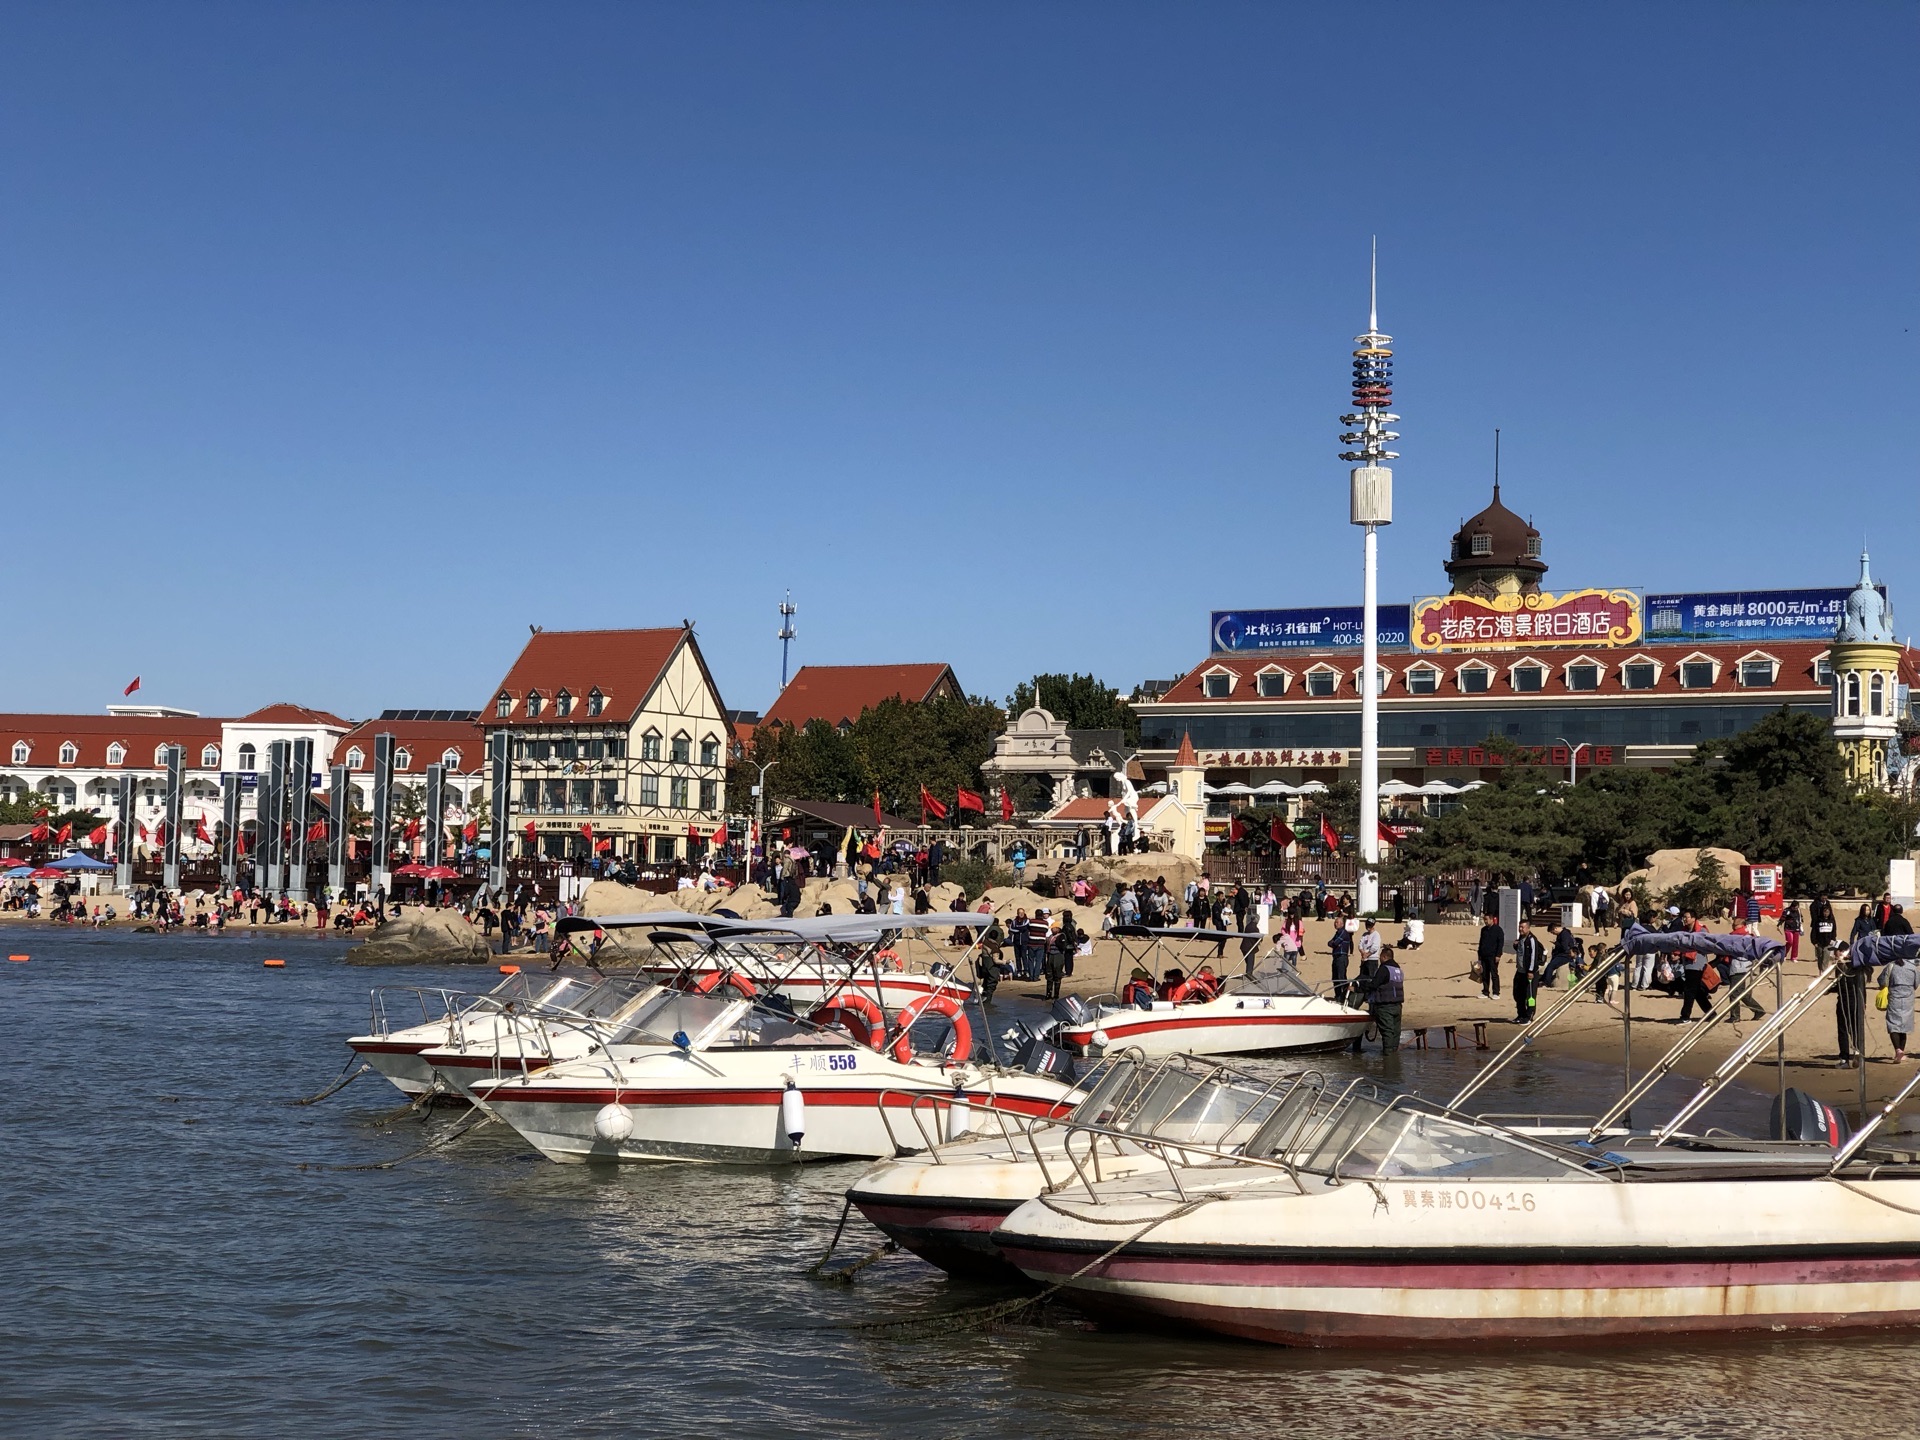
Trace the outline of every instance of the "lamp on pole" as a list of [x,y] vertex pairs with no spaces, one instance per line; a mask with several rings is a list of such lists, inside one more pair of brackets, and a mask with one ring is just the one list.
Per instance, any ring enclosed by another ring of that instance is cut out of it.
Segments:
[[1556,737],[1561,746],[1568,748],[1570,761],[1569,785],[1577,784],[1577,763],[1578,751],[1583,748],[1591,748],[1591,742],[1581,742],[1577,745],[1570,745],[1566,737]]
[[[777,766],[778,761],[774,760],[758,765],[759,778],[752,788],[752,793],[755,800],[756,827],[763,852],[763,860],[768,859],[768,845],[765,821],[765,778],[768,771]],[[746,858],[748,879],[751,875],[751,844],[748,845]],[[769,863],[765,873],[770,874],[771,867]]]
[[1391,337],[1377,330],[1377,241],[1370,273],[1369,331],[1355,338],[1352,391],[1354,412],[1342,416],[1342,442],[1355,448],[1341,452],[1340,459],[1355,463],[1350,473],[1350,523],[1363,527],[1363,628],[1360,803],[1359,836],[1361,859],[1356,888],[1356,906],[1361,915],[1379,910],[1379,805],[1377,581],[1377,529],[1392,522],[1392,471],[1383,462],[1399,457],[1385,446],[1399,435],[1385,427],[1400,418],[1387,412],[1391,402]]

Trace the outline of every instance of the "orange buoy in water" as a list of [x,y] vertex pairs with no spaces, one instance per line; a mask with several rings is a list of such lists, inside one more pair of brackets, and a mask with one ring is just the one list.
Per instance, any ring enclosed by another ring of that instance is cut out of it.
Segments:
[[520,973],[520,967],[516,964],[503,964],[498,967],[500,974],[509,975]]
[[8,958],[10,962],[19,963],[28,963],[30,956],[23,954],[10,954]]
[[267,959],[263,961],[263,968],[284,968],[286,962],[282,959]]

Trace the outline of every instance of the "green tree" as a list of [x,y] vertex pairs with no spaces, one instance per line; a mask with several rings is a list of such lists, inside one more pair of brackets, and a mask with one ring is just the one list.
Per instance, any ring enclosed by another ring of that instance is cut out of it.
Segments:
[[1091,674],[1049,674],[1036,675],[1033,681],[1018,684],[1006,704],[1006,714],[1014,717],[1037,703],[1073,730],[1121,730],[1125,744],[1137,745],[1141,735],[1139,717],[1116,689],[1103,683]]

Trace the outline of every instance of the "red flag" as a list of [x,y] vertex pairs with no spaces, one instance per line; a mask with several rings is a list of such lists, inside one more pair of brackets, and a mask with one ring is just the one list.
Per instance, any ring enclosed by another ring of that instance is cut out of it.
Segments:
[[164,847],[167,841],[167,825],[163,822],[158,822],[154,828],[152,838],[155,845],[159,847]]
[[580,828],[580,832],[590,843],[593,838],[593,828],[591,823],[583,823]]
[[417,818],[408,821],[403,831],[403,840],[409,843],[417,839],[421,832],[421,825]]
[[43,819],[49,815],[49,811],[45,806],[34,810],[34,819]]
[[90,844],[98,846],[106,843],[108,836],[108,827],[102,826],[91,831],[88,838]]
[[476,843],[478,836],[478,826],[477,821],[469,821],[462,831],[464,839],[469,843]]
[[1014,816],[1014,808],[1009,791],[1003,786],[1000,791],[999,804],[1001,819],[1005,822],[1010,822]]
[[1339,847],[1339,837],[1330,825],[1324,813],[1320,818],[1320,837],[1329,852],[1336,852]]
[[923,814],[923,824],[925,814],[930,813],[936,818],[945,819],[948,815],[948,807],[928,791],[923,783],[920,787],[920,802]]
[[248,852],[248,842],[247,833],[243,830],[237,830],[235,836],[235,851],[236,857],[244,857]]
[[141,678],[137,674],[123,691],[123,696],[129,696],[141,688]]
[[204,816],[196,817],[195,826],[195,839],[202,843],[212,843],[206,828]]
[[316,821],[307,830],[307,842],[312,843],[318,843],[326,841],[328,826],[324,818]]
[[137,838],[144,840],[148,838],[148,831],[144,823],[136,823]]
[[883,823],[880,791],[876,789],[873,796],[872,808],[876,827],[880,827]]
[[1269,832],[1269,837],[1275,845],[1282,849],[1289,848],[1294,842],[1296,838],[1292,830],[1287,826],[1283,820],[1276,818],[1270,823]]
[[530,843],[535,840],[537,832],[536,822],[530,820],[523,827],[526,837]]
[[957,791],[956,808],[962,811],[969,810],[983,814],[985,813],[985,803],[982,796],[966,789],[962,788]]
[[50,837],[50,830],[47,824],[43,821],[34,826],[30,833],[30,839],[36,842],[44,842]]
[[1378,833],[1381,842],[1389,845],[1396,844],[1405,839],[1409,832],[1407,828],[1391,825],[1381,820],[1378,826]]
[[1237,815],[1230,819],[1227,836],[1228,844],[1238,844],[1245,836],[1245,824]]
[[595,843],[596,852],[610,852],[612,848],[612,840],[609,838],[604,838]]

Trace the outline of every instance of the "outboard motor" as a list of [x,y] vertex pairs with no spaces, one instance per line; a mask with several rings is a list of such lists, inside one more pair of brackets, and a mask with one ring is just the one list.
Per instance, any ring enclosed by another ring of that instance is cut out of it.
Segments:
[[1054,1002],[1050,1011],[1053,1018],[1068,1026],[1075,1026],[1091,1022],[1095,1017],[1094,1010],[1079,996],[1072,993],[1058,997]]
[[1021,1068],[1031,1074],[1048,1076],[1071,1084],[1076,1077],[1074,1062],[1071,1053],[1048,1043],[1044,1040],[1036,1039],[1021,1063]]
[[1845,1144],[1850,1134],[1850,1128],[1844,1116],[1835,1108],[1817,1100],[1797,1088],[1788,1088],[1782,1097],[1776,1097],[1770,1107],[1770,1135],[1775,1139],[1822,1142],[1836,1151]]
[[1022,1068],[1034,1047],[1041,1043],[1040,1038],[1025,1022],[1015,1021],[999,1037],[999,1050],[1005,1064],[1010,1068]]

